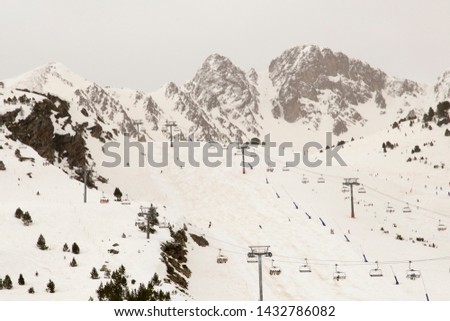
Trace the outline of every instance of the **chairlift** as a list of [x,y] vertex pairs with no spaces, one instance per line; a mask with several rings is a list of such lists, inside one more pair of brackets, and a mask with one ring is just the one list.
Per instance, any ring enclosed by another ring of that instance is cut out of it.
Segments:
[[362,186],[358,188],[358,193],[362,193],[360,194],[365,193],[366,193],[366,191],[364,187],[365,186]]
[[383,272],[382,271],[379,267],[378,261],[376,262],[375,262],[377,267],[375,269],[371,269],[369,273],[370,277],[381,277],[383,276]]
[[109,199],[103,195],[102,196],[100,199],[100,203],[102,204],[106,204],[109,203]]
[[223,264],[227,263],[228,259],[227,256],[222,255],[221,253],[221,249],[219,249],[219,255],[217,257],[217,263],[219,264]]
[[408,205],[403,208],[403,213],[411,213],[412,212],[411,208],[410,208],[408,203],[406,204]]
[[307,261],[307,258],[305,258],[305,263],[302,265],[300,265],[299,270],[300,273],[308,273],[312,271],[310,266]]
[[258,259],[254,253],[248,253],[247,258],[247,263],[257,263],[258,261]]
[[420,278],[421,276],[421,272],[418,270],[412,269],[411,266],[412,261],[409,261],[409,267],[407,271],[406,272],[406,277],[411,280],[415,280],[416,278]]
[[158,228],[169,228],[169,222],[168,224],[165,217],[164,217],[162,222],[160,222],[158,226],[160,227]]
[[124,205],[130,205],[131,203],[128,198],[128,194],[127,193],[126,197],[121,200],[121,204]]
[[439,223],[437,229],[439,231],[443,231],[447,230],[447,226],[445,224],[441,223],[441,220],[439,220]]
[[272,167],[267,167],[267,172],[273,172],[274,170],[274,168]]
[[138,215],[137,219],[135,221],[135,226],[136,226],[140,227],[138,228],[145,227],[146,223],[146,221],[143,217]]
[[282,171],[290,171],[289,167],[287,165],[287,161],[286,164],[282,169]]
[[345,272],[341,271],[338,270],[338,264],[335,264],[335,271],[333,275],[333,279],[337,281],[346,279],[346,275]]
[[302,179],[302,183],[305,184],[309,183],[309,179],[305,176],[303,175]]
[[341,188],[342,193],[346,193],[350,191],[349,190],[348,186],[344,186],[346,185],[342,186],[342,190]]
[[281,274],[281,268],[273,265],[274,261],[272,258],[272,266],[270,267],[269,274],[272,276],[277,276]]
[[395,212],[395,209],[391,206],[390,205],[388,201],[388,207],[387,205],[386,211],[387,213],[391,213]]
[[317,183],[325,183],[325,178],[324,180],[323,176],[320,176],[317,181]]

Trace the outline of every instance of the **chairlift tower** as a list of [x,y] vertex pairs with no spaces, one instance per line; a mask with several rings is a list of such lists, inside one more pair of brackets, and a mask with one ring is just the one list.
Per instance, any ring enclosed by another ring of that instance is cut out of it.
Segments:
[[243,174],[245,174],[245,150],[246,148],[247,150],[248,146],[243,145],[239,148],[241,148],[242,154],[242,162],[243,170]]
[[259,283],[259,301],[263,301],[263,294],[262,273],[262,257],[272,257],[272,253],[270,252],[269,251],[270,246],[249,246],[250,248],[250,252],[246,255],[250,258],[258,257],[258,261]]
[[137,128],[138,135],[140,133],[139,126],[142,125],[143,125],[143,121],[141,120],[136,120],[134,121],[133,122],[133,123]]
[[88,166],[83,166],[82,171],[83,175],[84,187],[84,203],[87,203],[87,181],[88,175],[90,175],[93,171],[92,169],[87,167]]
[[166,121],[166,122],[165,126],[170,128],[170,139],[171,145],[169,146],[173,147],[173,134],[172,129],[173,127],[177,127],[177,125],[175,121]]
[[355,218],[354,208],[353,189],[353,185],[357,185],[356,186],[360,185],[360,183],[358,183],[358,178],[345,178],[344,181],[343,185],[348,186],[350,186],[351,196],[351,218]]

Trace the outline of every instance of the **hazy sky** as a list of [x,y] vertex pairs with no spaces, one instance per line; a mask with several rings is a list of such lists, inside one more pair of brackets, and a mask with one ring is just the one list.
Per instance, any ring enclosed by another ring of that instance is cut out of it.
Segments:
[[440,73],[450,68],[450,0],[380,0],[376,1],[352,0],[305,1],[277,0],[144,0],[114,1],[75,0],[71,1],[53,0],[0,0],[0,79],[12,77],[43,64],[54,61],[62,62],[75,72],[99,84],[153,91],[170,80],[180,84],[192,78],[206,57],[212,53],[219,53],[228,57],[238,66],[245,70],[253,67],[259,71],[265,70],[272,59],[288,48],[307,43],[317,44],[365,61],[391,75],[432,83]]

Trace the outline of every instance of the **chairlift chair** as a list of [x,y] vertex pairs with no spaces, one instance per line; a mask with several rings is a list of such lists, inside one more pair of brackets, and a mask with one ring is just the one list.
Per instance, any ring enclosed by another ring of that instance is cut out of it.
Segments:
[[135,221],[135,226],[142,227],[144,227],[146,224],[146,222],[144,218],[140,216],[139,215]]
[[388,213],[392,213],[396,211],[395,210],[392,206],[390,206],[389,202],[388,205],[386,209],[387,214]]
[[274,261],[272,258],[272,266],[270,267],[269,274],[272,276],[277,276],[281,274],[281,268],[273,265]]
[[407,271],[406,272],[406,277],[411,280],[415,280],[416,278],[420,278],[421,276],[421,272],[418,270],[412,269],[411,266],[412,261],[409,261],[409,267]]
[[320,176],[317,181],[317,183],[325,183],[325,178],[324,180],[323,176]]
[[267,172],[273,172],[274,170],[274,168],[272,167],[267,167]]
[[305,184],[309,183],[309,179],[305,176],[303,176],[302,179],[302,183]]
[[377,267],[375,269],[371,269],[369,273],[370,277],[381,277],[383,276],[383,272],[382,271],[379,267],[379,266],[378,262],[375,262]]
[[338,270],[338,264],[335,264],[335,271],[333,275],[333,279],[337,281],[341,280],[345,280],[346,279],[346,275],[345,272],[341,271]]
[[221,249],[219,249],[219,255],[217,257],[217,263],[219,264],[223,264],[227,263],[228,259],[227,257],[221,254]]
[[164,216],[162,223],[161,221],[158,226],[160,227],[158,228],[169,228],[169,222],[168,224],[166,220]]
[[247,263],[257,263],[258,261],[258,259],[255,254],[251,253],[248,253],[247,258]]
[[441,223],[440,219],[439,222],[437,229],[439,231],[443,231],[447,230],[447,226],[445,224]]
[[308,273],[312,271],[310,266],[307,261],[307,258],[305,258],[305,264],[301,265],[300,264],[299,271],[301,273]]
[[346,186],[342,186],[341,192],[342,191],[344,193],[345,193],[349,192],[349,188]]
[[358,193],[366,193],[366,191],[364,187],[362,186],[358,188]]
[[102,196],[100,199],[100,203],[102,204],[106,204],[109,203],[109,199],[103,195]]
[[126,197],[122,199],[121,204],[124,205],[130,205],[131,203],[128,198],[128,195],[126,195]]
[[287,165],[287,161],[286,164],[282,169],[282,171],[290,171],[289,167]]
[[407,203],[407,207],[406,205],[403,209],[403,213],[411,213],[412,212],[411,209]]

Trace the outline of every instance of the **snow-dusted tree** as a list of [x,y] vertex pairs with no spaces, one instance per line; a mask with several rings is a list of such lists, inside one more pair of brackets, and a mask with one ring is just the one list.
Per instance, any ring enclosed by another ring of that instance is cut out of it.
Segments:
[[48,246],[46,246],[46,242],[45,239],[41,233],[40,235],[37,242],[37,247],[42,250],[47,250],[48,248]]
[[69,252],[69,249],[67,243],[65,243],[63,247],[63,252]]
[[99,279],[99,276],[97,271],[95,267],[94,266],[91,272],[91,278],[94,279]]
[[76,262],[75,258],[73,258],[70,264],[71,267],[76,267],[77,266],[77,262]]
[[22,221],[24,225],[28,226],[33,222],[31,216],[28,211],[26,212],[22,215]]
[[13,285],[11,279],[9,275],[6,275],[3,281],[3,286],[4,288],[9,290],[12,289]]

